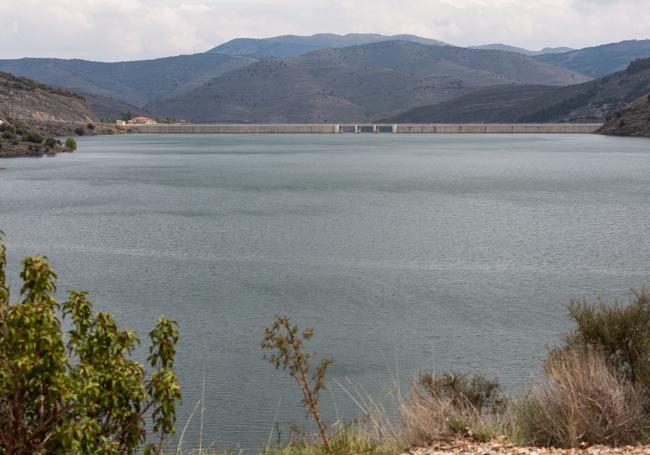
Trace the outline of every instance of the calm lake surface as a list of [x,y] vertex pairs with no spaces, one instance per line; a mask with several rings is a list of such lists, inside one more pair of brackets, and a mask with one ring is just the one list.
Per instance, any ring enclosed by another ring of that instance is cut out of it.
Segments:
[[[563,306],[573,297],[627,300],[630,289],[650,284],[650,140],[579,135],[363,135],[250,136],[144,135],[80,138],[78,152],[53,158],[3,160],[0,175],[0,228],[6,231],[14,296],[18,293],[19,259],[37,252],[49,255],[59,276],[59,291],[81,288],[90,291],[97,308],[114,313],[119,322],[136,330],[144,339],[160,313],[179,320],[182,338],[176,363],[185,397],[178,415],[180,431],[201,395],[202,375],[205,381],[204,447],[264,447],[274,420],[304,422],[297,391],[287,376],[262,361],[259,347],[263,327],[282,311],[301,325],[316,327],[315,350],[336,360],[329,377],[345,383],[347,377],[380,400],[389,397],[396,368],[403,382],[422,369],[481,371],[498,376],[511,392],[527,386],[549,347],[570,327]],[[360,414],[334,382],[323,397],[328,413],[354,419]],[[189,424],[186,447],[198,445],[199,424],[196,418]]]

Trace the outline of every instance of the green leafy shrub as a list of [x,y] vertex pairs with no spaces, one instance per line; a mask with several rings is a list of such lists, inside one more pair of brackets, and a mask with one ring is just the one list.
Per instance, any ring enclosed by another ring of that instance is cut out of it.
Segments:
[[304,343],[312,338],[314,333],[313,329],[307,329],[301,332],[297,325],[291,324],[288,317],[283,315],[278,315],[271,326],[265,328],[263,340],[261,346],[265,353],[263,358],[273,365],[278,369],[288,370],[290,375],[294,379],[301,389],[303,396],[302,404],[316,422],[324,448],[330,455],[334,454],[324,423],[320,415],[319,400],[319,393],[326,388],[325,378],[328,367],[334,362],[330,359],[322,359],[312,374],[310,361],[316,354],[305,350]]
[[27,131],[23,136],[23,140],[31,143],[38,144],[42,143],[44,139],[42,135],[40,133],[33,131]]
[[629,305],[610,305],[602,303],[589,304],[583,300],[573,300],[568,307],[570,315],[576,324],[576,329],[565,338],[565,346],[557,349],[593,347],[603,352],[619,377],[629,382],[640,386],[650,393],[650,297],[646,291],[642,290],[634,293]]
[[68,137],[66,140],[65,145],[68,149],[73,150],[73,151],[77,149],[77,143],[74,137]]
[[[86,293],[72,291],[64,303],[59,303],[54,297],[56,276],[43,256],[28,257],[23,262],[21,302],[10,304],[6,272],[5,248],[0,238],[0,423],[0,454],[30,453],[113,454],[137,453],[148,440],[145,416],[151,413],[153,433],[157,433],[157,445],[150,444],[145,447],[145,453],[161,453],[166,436],[174,432],[175,406],[181,395],[173,369],[178,332],[175,322],[162,317],[149,335],[151,340],[148,360],[154,371],[148,376],[140,364],[129,358],[139,341],[131,330],[120,330],[110,314],[101,312],[95,313]],[[66,338],[61,327],[62,319],[68,319],[71,328]]]

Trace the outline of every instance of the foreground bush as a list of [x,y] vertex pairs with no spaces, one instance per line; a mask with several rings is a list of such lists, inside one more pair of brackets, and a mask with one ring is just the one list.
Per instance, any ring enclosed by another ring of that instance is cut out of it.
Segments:
[[568,307],[570,316],[575,322],[576,328],[565,337],[563,345],[551,350],[544,366],[544,376],[522,399],[506,401],[497,382],[478,375],[471,376],[452,373],[421,375],[408,396],[399,406],[405,446],[426,446],[435,441],[443,441],[461,436],[481,442],[503,435],[516,444],[528,446],[574,447],[601,444],[611,446],[633,445],[650,441],[650,298],[644,290],[634,294],[628,305],[608,305],[601,302],[592,304],[579,300],[572,301]]
[[[40,453],[117,454],[136,453],[148,439],[144,416],[150,412],[156,444],[148,444],[144,453],[161,453],[166,436],[174,432],[175,406],[180,397],[180,391],[173,369],[178,333],[175,322],[162,317],[149,335],[151,340],[148,359],[154,371],[148,376],[141,365],[129,358],[139,341],[132,331],[120,329],[108,313],[94,313],[86,292],[70,292],[68,300],[61,304],[54,297],[56,275],[51,269],[45,256],[25,258],[20,303],[10,304],[5,272],[6,266],[5,250],[0,233],[0,453],[5,455]],[[71,329],[67,338],[62,333],[61,318],[69,318]]]
[[602,303],[590,304],[584,301],[578,300],[572,301],[568,306],[571,317],[576,321],[576,329],[566,337],[565,346],[558,349],[566,349],[592,347],[601,351],[618,376],[622,379],[643,388],[646,393],[650,393],[650,297],[645,290],[634,293],[631,302],[627,305],[609,305]]
[[554,445],[564,447],[575,447],[583,443],[589,444],[622,445],[647,442],[650,430],[650,299],[645,291],[635,292],[629,305],[595,303],[591,304],[581,300],[574,300],[568,305],[569,313],[576,324],[575,330],[566,336],[564,345],[550,351],[544,370],[547,382],[536,386],[529,397],[523,401],[519,410],[519,428],[524,441],[529,444]]
[[564,447],[578,447],[582,444],[603,444],[611,446],[632,445],[642,441],[650,428],[650,420],[644,408],[644,395],[641,389],[619,377],[601,350],[590,348],[555,351],[549,358],[545,367],[547,382],[537,385],[530,394],[519,406],[519,418],[521,422],[521,435],[527,444],[534,445]]
[[288,317],[284,315],[277,315],[271,326],[265,328],[263,340],[261,346],[265,353],[262,357],[278,369],[287,370],[301,390],[303,396],[302,403],[308,414],[312,416],[317,426],[324,450],[331,455],[335,454],[330,442],[326,427],[321,417],[319,404],[320,392],[326,389],[325,379],[327,370],[334,360],[329,359],[321,359],[316,368],[312,371],[313,366],[311,361],[316,354],[306,350],[305,343],[311,339],[314,333],[313,328],[300,331],[297,325],[291,323]]

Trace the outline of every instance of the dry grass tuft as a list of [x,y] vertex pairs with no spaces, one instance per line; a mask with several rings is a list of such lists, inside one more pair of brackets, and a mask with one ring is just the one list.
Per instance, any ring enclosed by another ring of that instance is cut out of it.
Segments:
[[455,373],[447,373],[437,376],[432,374],[422,375],[417,383],[413,384],[409,396],[400,403],[400,419],[402,424],[403,440],[409,447],[420,447],[427,446],[435,442],[452,440],[461,437],[482,442],[488,441],[500,436],[503,425],[501,413],[505,408],[505,404],[496,381],[490,381],[480,376],[469,377]]
[[547,382],[534,387],[529,397],[519,404],[517,416],[519,429],[525,442],[534,445],[564,447],[578,447],[582,443],[618,446],[638,443],[650,427],[648,417],[644,410],[645,400],[639,388],[618,377],[601,351],[591,348],[574,349],[553,351],[545,366]]

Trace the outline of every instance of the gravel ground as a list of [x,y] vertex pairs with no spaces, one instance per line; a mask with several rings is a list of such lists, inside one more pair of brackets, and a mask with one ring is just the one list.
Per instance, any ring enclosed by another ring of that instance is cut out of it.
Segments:
[[454,443],[439,443],[427,448],[419,448],[409,450],[401,455],[441,455],[456,454],[461,455],[466,454],[495,455],[499,454],[510,455],[589,455],[622,454],[650,455],[650,446],[631,446],[616,448],[601,446],[595,446],[583,448],[567,449],[528,447],[517,447],[511,444],[489,443],[473,443],[465,441],[459,441]]

